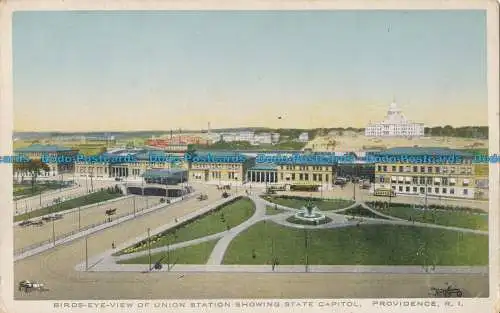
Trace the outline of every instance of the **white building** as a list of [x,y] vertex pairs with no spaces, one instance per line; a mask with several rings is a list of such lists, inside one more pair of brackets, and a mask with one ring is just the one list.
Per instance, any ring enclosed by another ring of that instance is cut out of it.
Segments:
[[271,133],[271,140],[273,144],[279,143],[280,139],[280,133]]
[[253,144],[272,144],[272,137],[271,133],[259,133],[261,134],[256,134],[254,137]]
[[300,134],[298,140],[301,142],[305,142],[309,141],[309,134],[306,132],[304,132]]
[[365,136],[370,137],[419,137],[424,136],[424,123],[417,123],[409,121],[406,118],[395,102],[393,102],[390,106],[385,120],[381,122],[369,123],[365,130]]

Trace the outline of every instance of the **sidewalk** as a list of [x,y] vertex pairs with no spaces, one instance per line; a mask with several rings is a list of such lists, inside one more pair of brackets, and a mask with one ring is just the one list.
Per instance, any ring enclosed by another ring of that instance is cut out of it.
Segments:
[[[465,274],[478,275],[476,274],[488,275],[489,271],[487,266],[437,266],[434,268],[431,266],[373,266],[338,265],[307,265],[307,272],[312,273],[351,273],[355,274],[370,273],[403,274]],[[216,272],[249,273],[306,273],[306,265],[277,265],[273,272],[272,265],[174,265],[169,271],[165,265],[161,270],[155,270],[150,272],[179,272],[177,273]],[[98,272],[102,271],[109,272],[142,272],[147,271],[149,264],[116,264],[106,263],[95,267],[89,268],[89,272]],[[84,267],[78,266],[77,270],[84,271]]]

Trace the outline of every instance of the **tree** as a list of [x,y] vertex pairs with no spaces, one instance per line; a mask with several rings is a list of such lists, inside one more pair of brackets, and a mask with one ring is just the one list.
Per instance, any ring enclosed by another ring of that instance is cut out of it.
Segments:
[[40,175],[41,175],[42,171],[46,172],[50,171],[50,167],[45,163],[44,163],[40,160],[36,159],[34,160],[30,160],[29,162],[25,163],[26,169],[26,171],[32,175],[31,186],[32,184],[32,191],[34,188],[34,186],[36,182],[36,178]]

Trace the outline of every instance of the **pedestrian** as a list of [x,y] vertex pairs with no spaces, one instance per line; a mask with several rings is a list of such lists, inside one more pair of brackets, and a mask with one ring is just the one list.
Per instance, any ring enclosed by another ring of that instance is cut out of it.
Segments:
[[112,245],[112,249],[115,249],[115,243],[113,240]]

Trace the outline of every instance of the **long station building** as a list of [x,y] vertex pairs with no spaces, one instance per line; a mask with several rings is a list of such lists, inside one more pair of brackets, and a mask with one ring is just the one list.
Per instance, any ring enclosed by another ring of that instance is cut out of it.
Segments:
[[[473,162],[473,155],[456,150],[440,148],[411,148],[395,148],[363,155],[350,154],[350,158],[339,159],[331,152],[299,152],[300,157],[277,157],[274,153],[266,152],[264,157],[249,153],[218,151],[194,151],[188,155],[184,152],[171,152],[143,149],[119,149],[74,162],[71,166],[65,164],[64,168],[74,168],[74,175],[80,177],[113,178],[126,179],[130,181],[147,179],[150,183],[173,184],[186,181],[230,185],[262,184],[283,186],[287,188],[296,185],[315,186],[330,189],[338,176],[355,176],[368,179],[374,183],[374,189],[391,189],[398,194],[428,195],[453,198],[484,199],[488,198],[488,164],[477,164]],[[401,156],[422,157],[456,157],[456,162],[438,163],[424,159],[420,162],[405,161]],[[15,152],[19,154],[34,149],[29,147]],[[41,152],[49,148],[34,147]],[[61,150],[74,156],[75,151],[68,152]],[[60,164],[50,168],[61,168]],[[388,159],[391,155],[394,160]]]

